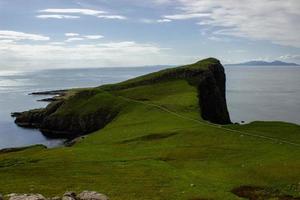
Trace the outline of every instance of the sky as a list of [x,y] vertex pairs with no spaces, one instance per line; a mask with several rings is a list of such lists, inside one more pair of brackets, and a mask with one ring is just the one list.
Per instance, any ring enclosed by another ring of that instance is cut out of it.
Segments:
[[300,63],[300,0],[294,0],[155,0],[25,0],[0,0],[0,70],[27,69],[109,67],[158,65],[176,65],[194,62],[207,57],[216,57],[223,63],[235,63],[253,60],[264,60],[268,61],[279,60]]

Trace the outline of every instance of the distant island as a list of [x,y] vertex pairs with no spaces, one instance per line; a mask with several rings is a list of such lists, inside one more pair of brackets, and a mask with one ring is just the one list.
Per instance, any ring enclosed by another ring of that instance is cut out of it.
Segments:
[[257,60],[258,61],[252,61],[240,63],[232,64],[227,64],[227,66],[236,66],[240,65],[247,66],[251,66],[255,65],[262,66],[300,66],[299,64],[293,63],[289,63],[281,61],[278,61],[278,60],[270,62]]

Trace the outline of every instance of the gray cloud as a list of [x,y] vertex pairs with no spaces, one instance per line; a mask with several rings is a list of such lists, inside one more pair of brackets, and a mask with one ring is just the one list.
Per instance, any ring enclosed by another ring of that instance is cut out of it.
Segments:
[[275,44],[297,47],[298,49],[300,46],[300,21],[300,5],[299,0],[287,0],[283,1],[279,0],[214,0],[177,0],[175,1],[181,5],[178,9],[177,14],[163,16],[166,19],[177,20],[196,19],[201,26],[212,26],[218,29],[214,34],[217,35],[223,35],[247,38],[257,40],[268,40]]

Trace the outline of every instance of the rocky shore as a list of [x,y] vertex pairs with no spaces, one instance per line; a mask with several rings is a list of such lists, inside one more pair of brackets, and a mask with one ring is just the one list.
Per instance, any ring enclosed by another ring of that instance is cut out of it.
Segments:
[[54,91],[49,91],[35,92],[28,94],[31,95],[61,95],[65,94],[68,90],[52,90]]
[[49,95],[53,97],[48,98],[44,98],[37,101],[46,102],[52,102],[57,101],[59,100],[67,94],[68,90],[52,90],[54,91],[49,91],[35,92],[28,94],[31,95]]
[[10,194],[4,196],[0,194],[0,200],[44,200],[109,200],[109,199],[106,195],[99,193],[95,191],[84,191],[78,194],[78,196],[75,192],[69,191],[67,192],[65,192],[62,197],[58,196],[47,198],[45,197],[41,194],[18,194],[14,193]]

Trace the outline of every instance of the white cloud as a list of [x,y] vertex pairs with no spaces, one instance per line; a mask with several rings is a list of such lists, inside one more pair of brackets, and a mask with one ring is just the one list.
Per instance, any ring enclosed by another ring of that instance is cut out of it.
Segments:
[[82,41],[85,40],[95,40],[100,39],[105,37],[101,35],[82,35],[80,36],[82,37],[77,37],[81,35],[80,34],[76,33],[65,33],[65,36],[68,37],[65,41],[66,42]]
[[68,38],[68,39],[64,41],[67,42],[79,41],[83,41],[84,39],[85,38],[77,37],[70,37],[72,38]]
[[21,40],[28,40],[41,41],[45,41],[50,40],[50,38],[46,36],[34,34],[25,33],[23,32],[19,32],[7,30],[0,30],[0,41],[1,39],[8,40],[12,40],[16,41]]
[[67,15],[60,15],[56,14],[54,15],[38,15],[35,17],[42,19],[76,19],[80,18],[79,16]]
[[214,41],[222,41],[222,38],[221,38],[214,36],[209,36],[208,39]]
[[85,38],[93,40],[98,39],[104,38],[104,36],[100,35],[88,35],[84,36]]
[[40,13],[44,13],[42,15],[38,15],[35,17],[45,19],[49,18],[62,19],[71,19],[80,18],[80,15],[92,16],[105,19],[110,19],[123,20],[128,19],[124,16],[120,15],[113,15],[105,11],[89,9],[68,8],[63,9],[59,8],[51,8],[42,10],[37,11]]
[[62,42],[50,42],[49,45],[64,45],[66,43]]
[[151,19],[140,19],[140,22],[148,24],[162,23],[166,23],[171,22],[173,21],[169,19],[157,19],[159,20]]
[[208,17],[211,15],[207,13],[184,13],[186,14],[182,14],[168,15],[164,16],[164,18],[171,20],[183,20],[190,19],[199,18]]
[[96,16],[99,18],[110,19],[114,19],[123,20],[127,19],[127,17],[119,15],[100,15]]
[[15,43],[15,40],[7,39],[1,40],[0,38],[0,44],[4,44]]
[[165,49],[153,44],[139,43],[132,41],[124,41],[122,42],[114,42],[94,44],[67,45],[51,44],[38,45],[22,44],[10,44],[0,45],[0,66],[10,66],[16,68],[20,68],[28,66],[31,68],[52,68],[59,67],[57,68],[68,67],[98,67],[102,66],[106,67],[113,66],[134,66],[151,64],[156,63],[165,63],[166,59],[169,59]]
[[169,19],[160,19],[156,21],[159,23],[167,23],[173,21]]
[[70,8],[64,9],[56,8],[52,8],[50,9],[46,9],[38,11],[41,13],[53,13],[70,14],[76,14],[87,15],[91,15],[96,16],[100,14],[104,14],[107,12],[103,11],[88,9],[84,9]]
[[75,33],[65,33],[65,36],[69,37],[73,37],[78,36],[81,34]]
[[279,57],[279,59],[286,60],[296,60],[300,61],[300,54],[285,54],[287,55],[283,55]]
[[300,25],[299,21],[300,17],[300,5],[299,0],[286,0],[284,1],[276,0],[215,0],[175,0],[180,5],[177,14],[163,16],[165,19],[178,20],[197,19],[199,25],[214,27],[219,30],[214,33],[217,35],[224,35],[247,38],[254,40],[267,40],[277,44],[296,47],[300,48]]

